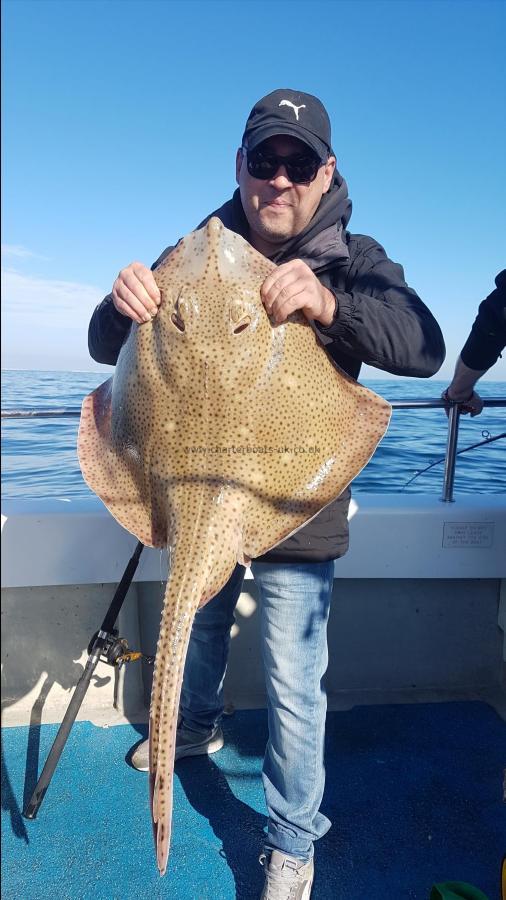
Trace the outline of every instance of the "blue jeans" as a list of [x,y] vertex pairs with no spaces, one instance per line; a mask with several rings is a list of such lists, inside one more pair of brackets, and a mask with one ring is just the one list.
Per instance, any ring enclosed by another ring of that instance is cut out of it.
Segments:
[[[331,824],[319,811],[323,793],[325,776],[323,755],[326,709],[326,698],[322,683],[328,660],[326,631],[333,583],[334,562],[289,564],[253,562],[250,567],[259,590],[263,663],[267,690],[269,736],[263,765],[263,781],[269,818],[266,849],[274,848],[304,860],[310,859],[313,853],[313,842],[327,832]],[[185,726],[205,734],[217,724],[223,711],[223,687],[235,607],[241,592],[245,569],[238,564],[229,581],[218,595],[197,613],[192,630],[182,688],[180,709]]]

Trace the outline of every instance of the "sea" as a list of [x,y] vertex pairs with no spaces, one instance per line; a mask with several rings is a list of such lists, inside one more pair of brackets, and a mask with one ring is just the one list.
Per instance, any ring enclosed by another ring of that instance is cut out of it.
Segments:
[[[2,419],[2,499],[69,498],[90,497],[91,492],[81,476],[76,450],[78,418],[59,418],[55,419]],[[389,428],[372,459],[353,482],[353,492],[441,494],[447,436],[447,419],[443,410],[400,409],[394,410]],[[466,448],[506,432],[506,408],[486,408],[479,417],[461,416],[454,490],[455,494],[506,492],[506,437],[470,449]],[[106,373],[51,371],[3,370],[2,375],[2,411],[80,407],[83,398],[108,377]],[[438,399],[448,382],[408,378],[363,380],[362,383],[390,401]],[[506,397],[506,382],[482,381],[478,386],[481,397]]]

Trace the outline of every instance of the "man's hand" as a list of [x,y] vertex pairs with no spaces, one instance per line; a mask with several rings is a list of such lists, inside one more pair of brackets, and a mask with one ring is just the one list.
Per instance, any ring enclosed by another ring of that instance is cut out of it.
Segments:
[[300,310],[308,319],[317,321],[325,326],[331,325],[335,314],[336,302],[333,294],[321,284],[310,268],[303,261],[295,259],[281,265],[266,278],[260,289],[261,297],[267,312],[273,319],[276,324],[280,324],[286,320],[288,316],[296,310]]
[[[459,355],[456,365],[453,378],[448,387],[442,394],[443,399],[451,402],[458,403],[460,411],[463,415],[468,413],[473,417],[479,415],[482,411],[484,403],[480,396],[474,390],[474,386],[479,379],[488,370],[475,370],[468,367]],[[445,406],[445,410],[448,416],[449,406]]]
[[472,417],[479,415],[482,411],[484,406],[482,398],[473,390],[471,396],[461,400],[461,396],[458,392],[454,393],[450,387],[443,392],[442,399],[446,401],[445,409],[447,416],[449,411],[450,405],[448,401],[458,404],[459,408],[461,414],[468,414]]
[[156,284],[152,271],[140,262],[134,262],[120,271],[112,290],[113,303],[118,312],[140,324],[150,321],[156,315],[161,299],[160,291]]

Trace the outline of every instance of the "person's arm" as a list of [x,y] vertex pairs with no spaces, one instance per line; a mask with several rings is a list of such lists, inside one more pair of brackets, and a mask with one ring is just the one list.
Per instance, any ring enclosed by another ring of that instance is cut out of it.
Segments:
[[474,391],[474,386],[479,379],[488,369],[478,371],[467,367],[459,355],[452,381],[448,387],[443,393],[443,399],[458,403],[462,413],[469,413],[473,417],[480,414],[483,408],[483,401],[479,394]]
[[332,323],[326,327],[317,324],[318,330],[336,340],[348,355],[383,371],[404,376],[429,377],[437,372],[445,358],[445,347],[442,332],[435,318],[413,289],[406,284],[402,267],[389,259],[381,246],[371,238],[353,235],[350,244],[351,262],[345,282],[341,287],[338,269],[336,283],[332,288],[336,301],[336,310]]
[[96,362],[109,365],[115,365],[122,346],[130,331],[132,320],[117,311],[113,302],[112,294],[108,294],[104,299],[95,309],[91,318],[88,331],[88,347],[90,355]]
[[156,314],[160,300],[160,293],[153,276],[152,271],[163,261],[173,248],[169,247],[163,252],[150,269],[137,261],[121,271],[114,283],[112,292],[95,308],[90,321],[88,333],[88,346],[90,354],[95,361],[105,364],[115,365],[122,346],[128,335],[133,321],[139,324],[149,321]]
[[443,394],[443,399],[459,403],[460,411],[475,416],[480,414],[483,408],[483,402],[479,394],[474,391],[474,387],[478,380],[495,364],[506,344],[506,269],[496,277],[496,289],[480,304],[477,316],[457,362],[452,380]]
[[497,288],[480,303],[479,310],[468,337],[462,350],[460,356],[465,366],[471,369],[484,373],[495,364],[506,344],[506,270],[497,276],[496,281]]

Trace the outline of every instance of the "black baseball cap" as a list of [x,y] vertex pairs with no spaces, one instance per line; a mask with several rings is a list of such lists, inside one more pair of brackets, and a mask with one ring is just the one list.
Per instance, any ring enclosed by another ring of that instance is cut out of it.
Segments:
[[282,134],[293,136],[307,144],[324,162],[329,154],[334,155],[331,146],[331,128],[329,116],[322,102],[313,95],[289,89],[279,89],[267,95],[255,104],[249,115],[242,140],[242,145],[247,149],[252,150],[267,138]]

